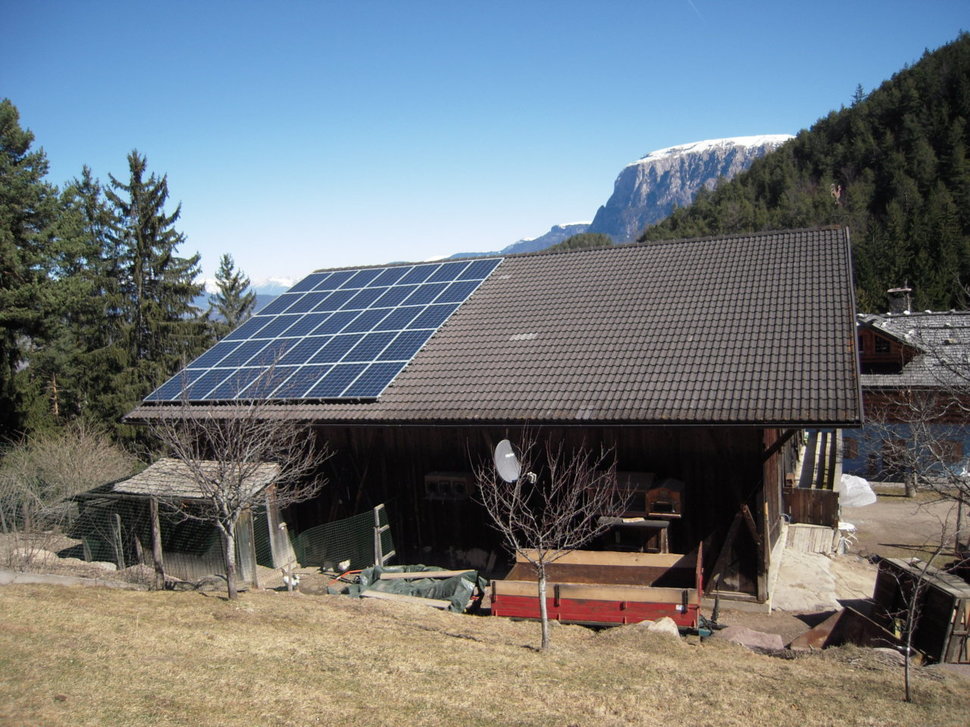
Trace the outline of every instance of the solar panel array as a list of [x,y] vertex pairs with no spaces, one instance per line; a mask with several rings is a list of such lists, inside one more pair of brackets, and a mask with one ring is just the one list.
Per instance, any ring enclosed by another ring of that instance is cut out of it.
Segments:
[[145,402],[254,400],[356,400],[377,398],[437,330],[499,265],[501,258],[315,272],[303,279],[149,395]]

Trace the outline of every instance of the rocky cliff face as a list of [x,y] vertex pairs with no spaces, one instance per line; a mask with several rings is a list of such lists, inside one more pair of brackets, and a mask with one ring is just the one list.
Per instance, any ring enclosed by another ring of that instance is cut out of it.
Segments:
[[689,205],[700,188],[712,189],[720,179],[729,179],[748,168],[753,161],[771,151],[792,137],[788,135],[764,135],[697,142],[655,151],[624,168],[616,179],[612,196],[597,212],[587,232],[608,234],[618,243],[633,241],[644,228],[665,218],[677,207]]

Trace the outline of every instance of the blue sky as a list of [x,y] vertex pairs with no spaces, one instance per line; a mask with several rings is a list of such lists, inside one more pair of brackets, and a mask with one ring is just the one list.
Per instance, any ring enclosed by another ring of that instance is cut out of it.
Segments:
[[708,138],[796,132],[850,101],[858,84],[869,90],[970,26],[970,4],[956,1],[720,2],[709,0],[582,2],[445,2],[358,0],[351,2],[100,2],[0,0],[0,97],[10,98],[50,159],[50,181],[60,185],[88,165],[101,180],[127,175],[126,155],[135,148],[148,156],[150,170],[167,175],[172,199],[182,203],[183,254],[201,253],[204,276],[211,277],[222,253],[229,252],[255,283],[274,278],[297,279],[316,268],[426,259],[462,251],[494,251],[521,238],[538,236],[557,223],[589,221],[609,196],[620,168],[652,150]]

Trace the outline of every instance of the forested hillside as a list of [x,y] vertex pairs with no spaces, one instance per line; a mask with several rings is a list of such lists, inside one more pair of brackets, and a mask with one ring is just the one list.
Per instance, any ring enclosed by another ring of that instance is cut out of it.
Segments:
[[749,170],[711,192],[702,192],[691,206],[677,210],[670,218],[645,231],[640,240],[655,240],[830,224],[849,225],[853,242],[858,304],[861,311],[885,310],[887,289],[908,283],[913,289],[917,309],[966,308],[970,283],[970,164],[967,159],[970,107],[970,35],[962,34],[956,41],[926,55],[915,65],[903,70],[868,95],[859,87],[850,107],[831,113],[771,154],[754,162]]
[[[0,100],[0,445],[20,436],[79,420],[112,430],[123,437],[133,434],[119,424],[121,416],[183,364],[203,351],[223,330],[192,302],[200,293],[198,255],[181,257],[178,249],[186,240],[176,228],[181,207],[170,208],[167,178],[148,171],[147,157],[133,150],[127,157],[127,174],[102,185],[86,167],[60,190],[45,179],[49,167],[44,152],[33,148],[33,134],[20,127],[18,109],[8,100]],[[253,302],[244,295],[249,280],[236,274],[228,257],[220,270],[220,294],[213,304],[224,320],[231,310],[235,321],[249,314]]]

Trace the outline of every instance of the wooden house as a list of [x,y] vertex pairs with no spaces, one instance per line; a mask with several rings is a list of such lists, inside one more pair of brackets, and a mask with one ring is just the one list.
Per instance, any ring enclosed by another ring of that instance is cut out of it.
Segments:
[[940,465],[961,469],[970,454],[970,434],[966,426],[966,415],[970,352],[970,311],[941,312],[899,310],[884,314],[859,314],[857,323],[862,389],[867,422],[863,429],[843,436],[843,471],[874,480],[900,481],[906,477],[907,461],[915,455],[904,453],[914,437],[913,426],[919,427],[921,439],[931,442]]
[[[861,414],[849,237],[846,230],[828,227],[583,250],[315,272],[147,398],[128,418],[133,421],[174,416],[187,405],[195,416],[231,417],[239,401],[263,397],[266,416],[299,418],[332,448],[330,482],[319,499],[286,514],[294,531],[386,502],[402,560],[458,567],[511,563],[476,496],[472,471],[504,437],[516,440],[524,426],[570,446],[611,447],[626,481],[645,483],[641,509],[664,508],[666,550],[686,555],[702,550],[704,578],[718,572],[720,591],[759,601],[767,600],[771,553],[781,531],[782,488],[792,470],[802,427],[859,427]],[[271,384],[253,384],[260,370],[273,376]],[[406,340],[417,350],[402,363]]]

